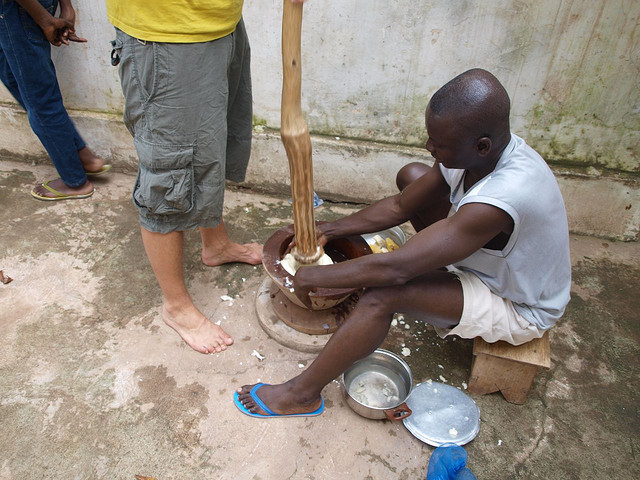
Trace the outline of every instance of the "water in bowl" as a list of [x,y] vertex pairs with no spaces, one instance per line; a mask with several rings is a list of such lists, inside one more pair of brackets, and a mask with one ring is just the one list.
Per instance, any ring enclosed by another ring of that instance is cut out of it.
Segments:
[[354,376],[351,381],[348,388],[348,392],[351,397],[359,403],[368,407],[377,408],[389,408],[394,407],[403,402],[407,395],[405,384],[401,376],[397,373],[381,365],[371,365],[369,370],[364,371]]

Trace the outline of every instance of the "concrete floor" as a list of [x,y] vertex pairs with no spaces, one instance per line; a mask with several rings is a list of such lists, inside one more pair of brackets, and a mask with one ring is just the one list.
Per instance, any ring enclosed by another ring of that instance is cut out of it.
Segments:
[[[239,385],[259,380],[277,382],[293,377],[315,356],[288,349],[270,339],[260,327],[255,314],[255,292],[265,276],[262,269],[240,264],[209,269],[200,262],[198,232],[188,232],[185,257],[188,285],[200,310],[231,333],[237,342],[225,353],[206,356],[193,351],[159,318],[160,293],[144,253],[130,193],[134,177],[116,173],[97,182],[97,193],[90,199],[49,204],[31,199],[28,191],[35,182],[55,177],[54,168],[0,160],[0,269],[15,280],[0,287],[0,335],[5,344],[0,353],[0,479],[134,479],[136,474],[163,479],[424,479],[433,448],[418,441],[401,424],[363,419],[345,405],[336,381],[324,389],[327,409],[320,417],[261,420],[243,416],[232,404],[232,392]],[[640,478],[638,393],[640,244],[614,243],[595,238],[571,237],[574,274],[572,300],[563,319],[551,332],[552,369],[539,373],[525,406],[510,405],[498,394],[474,398],[481,410],[481,429],[476,439],[466,446],[470,467],[479,479],[573,479]],[[433,331],[412,323],[409,330],[394,328],[383,347],[399,352],[403,343],[411,348],[410,363],[416,383],[443,375],[449,384],[462,387],[468,381],[472,342],[460,339],[440,340]],[[228,191],[225,218],[232,237],[239,241],[264,241],[276,229],[292,221],[288,199],[268,197],[241,190]],[[333,218],[353,211],[357,206],[326,203],[316,211],[318,220]],[[261,361],[251,354],[254,349],[266,358]]]

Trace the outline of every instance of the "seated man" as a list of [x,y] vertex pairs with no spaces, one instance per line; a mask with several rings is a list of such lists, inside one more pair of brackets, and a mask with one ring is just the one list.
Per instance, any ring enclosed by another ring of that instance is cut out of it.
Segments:
[[308,293],[318,287],[367,287],[349,318],[336,332],[309,368],[283,385],[245,385],[236,392],[236,405],[245,413],[255,416],[271,416],[275,414],[319,414],[322,410],[321,389],[356,361],[372,353],[384,340],[395,312],[402,312],[435,326],[442,336],[454,334],[464,338],[480,337],[489,342],[501,340],[517,345],[539,337],[561,317],[569,300],[570,268],[568,225],[562,197],[553,174],[542,158],[520,138],[510,132],[509,119],[510,100],[505,89],[493,75],[484,70],[474,69],[457,76],[434,94],[426,109],[427,149],[436,160],[433,169],[417,162],[403,167],[396,178],[400,194],[382,200],[350,216],[318,226],[319,244],[337,237],[378,231],[410,220],[417,232],[405,245],[393,252],[367,256],[328,266],[301,267],[293,278],[296,295],[308,304]]

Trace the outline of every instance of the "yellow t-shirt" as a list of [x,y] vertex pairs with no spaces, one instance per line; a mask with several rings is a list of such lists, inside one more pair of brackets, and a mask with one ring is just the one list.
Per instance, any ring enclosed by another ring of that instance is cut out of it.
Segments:
[[149,41],[176,43],[192,43],[208,41],[223,37],[233,32],[241,17],[243,0],[106,0],[108,19],[114,26],[133,37]]

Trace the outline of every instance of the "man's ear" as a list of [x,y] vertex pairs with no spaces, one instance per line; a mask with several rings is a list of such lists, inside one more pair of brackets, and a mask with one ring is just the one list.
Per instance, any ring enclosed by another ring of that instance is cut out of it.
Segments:
[[492,146],[492,140],[488,137],[480,137],[476,142],[475,147],[477,151],[479,156],[487,156],[491,150]]

